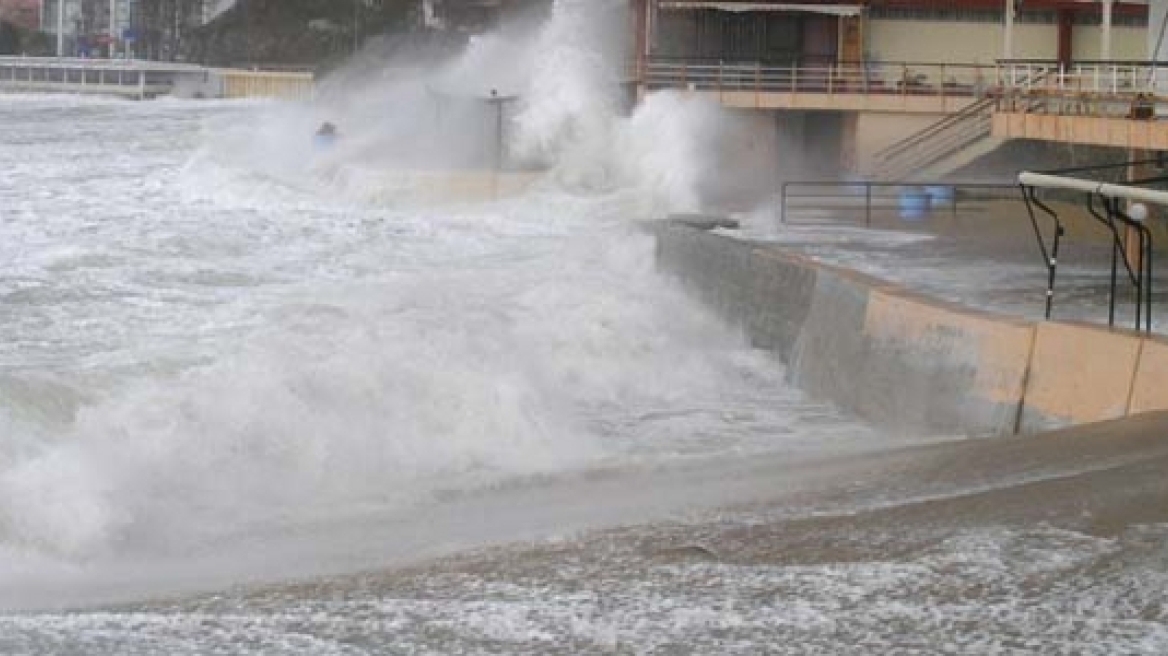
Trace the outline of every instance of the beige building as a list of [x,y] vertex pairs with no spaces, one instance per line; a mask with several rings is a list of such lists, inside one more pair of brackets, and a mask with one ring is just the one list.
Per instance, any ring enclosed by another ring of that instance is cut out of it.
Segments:
[[[806,0],[799,2],[731,0],[633,0],[632,17],[639,90],[679,88],[716,97],[723,105],[742,110],[758,128],[754,140],[772,143],[774,152],[793,153],[774,163],[779,177],[835,177],[860,175],[880,179],[901,179],[913,175],[942,175],[971,162],[1012,138],[1034,138],[1126,147],[1132,139],[1100,138],[1097,124],[1091,139],[1083,139],[1084,130],[1043,125],[1045,132],[1029,134],[1026,121],[1006,120],[1016,114],[1070,115],[1124,121],[1135,98],[1158,97],[1161,79],[1168,95],[1168,74],[1149,64],[1149,52],[1156,49],[1164,0],[1156,0],[1152,12],[1144,2],[1071,2],[1052,0]],[[1155,14],[1157,29],[1149,30],[1149,13]]]

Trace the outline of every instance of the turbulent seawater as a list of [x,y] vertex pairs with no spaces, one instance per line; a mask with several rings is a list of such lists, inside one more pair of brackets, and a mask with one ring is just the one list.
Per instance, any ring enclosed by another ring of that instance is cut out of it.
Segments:
[[[421,204],[387,191],[409,184],[360,160],[344,162],[311,148],[312,109],[234,103],[130,102],[52,97],[4,97],[0,99],[0,585],[0,654],[876,653],[1162,653],[1167,644],[1162,526],[1089,533],[1054,519],[1089,515],[1068,492],[1035,498],[1022,483],[1075,476],[1098,465],[1163,467],[1158,446],[1101,458],[1057,450],[1061,462],[1004,455],[991,462],[944,450],[926,468],[891,470],[880,454],[907,447],[906,439],[878,433],[797,392],[779,365],[653,270],[653,239],[642,229],[687,175],[630,175],[595,166],[586,177],[554,170],[522,196],[502,200]],[[984,489],[1006,489],[1006,498],[943,511],[957,525],[944,527],[929,512],[898,511],[922,500]],[[642,134],[661,126],[667,152],[679,153],[677,123],[658,125],[652,114],[684,115],[673,98],[657,97],[637,120]],[[643,139],[621,152],[655,169],[680,159],[652,152]],[[984,506],[1022,517],[1005,523],[976,519]],[[1114,481],[1091,478],[1075,490],[1122,489]],[[1112,476],[1133,482],[1148,473],[1135,468]]]
[[[313,106],[0,96],[0,509],[0,654],[824,654],[1159,654],[1168,648],[1166,530],[1168,448],[1153,439],[1162,422],[1117,438],[1105,432],[1038,441],[918,440],[878,432],[795,390],[782,366],[656,271],[647,221],[700,206],[701,190],[737,172],[709,155],[731,116],[695,99],[660,92],[625,118],[614,98],[608,42],[626,16],[620,0],[560,0],[535,36],[481,36],[458,61],[414,78],[365,71],[359,91],[325,85]],[[495,120],[480,101],[487,83],[523,98],[505,114],[507,166],[542,170],[521,196],[475,201],[432,193],[433,170],[464,174],[491,158]],[[341,139],[330,148],[314,147],[312,133],[323,119],[340,124]]]
[[[242,158],[238,141],[271,119],[271,109],[257,106],[102,101],[28,97],[3,99],[0,198],[3,254],[0,398],[0,576],[12,583],[48,579],[60,585],[156,562],[213,561],[223,544],[264,542],[262,536],[352,517],[351,528],[431,503],[437,496],[563,473],[642,467],[714,455],[820,450],[828,443],[861,444],[871,433],[804,399],[784,383],[782,371],[653,272],[651,238],[638,226],[637,202],[619,191],[580,197],[548,187],[509,201],[395,208],[341,192],[306,165],[302,176],[289,176],[287,162],[266,169],[254,166],[263,138]],[[319,547],[344,566],[346,546]],[[9,585],[0,587],[6,605],[21,605]]]

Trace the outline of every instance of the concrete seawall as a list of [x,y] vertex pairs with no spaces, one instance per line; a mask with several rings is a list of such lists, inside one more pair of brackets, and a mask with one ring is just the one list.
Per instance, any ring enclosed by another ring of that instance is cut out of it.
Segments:
[[1168,408],[1168,339],[1084,324],[1030,321],[947,303],[853,271],[816,262],[772,244],[749,242],[710,232],[699,220],[674,221],[655,224],[658,269],[679,277],[687,287],[745,333],[754,346],[772,351],[787,365],[794,383],[815,397],[826,399],[879,425],[906,432],[990,435],[1030,433]]

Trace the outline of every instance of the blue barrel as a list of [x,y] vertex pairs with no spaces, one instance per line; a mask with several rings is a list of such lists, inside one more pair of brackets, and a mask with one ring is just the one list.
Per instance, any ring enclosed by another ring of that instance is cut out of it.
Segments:
[[951,206],[954,200],[954,187],[947,185],[930,185],[925,187],[925,192],[929,199],[929,203],[932,208],[939,208]]
[[899,194],[899,214],[902,219],[909,219],[913,220],[923,218],[927,212],[929,207],[929,197],[920,187],[904,187]]

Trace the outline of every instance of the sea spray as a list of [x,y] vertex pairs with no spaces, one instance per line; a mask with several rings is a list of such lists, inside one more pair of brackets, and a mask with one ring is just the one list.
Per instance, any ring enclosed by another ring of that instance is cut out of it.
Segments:
[[[501,162],[506,171],[545,176],[545,184],[583,194],[619,194],[630,200],[629,219],[700,209],[707,201],[706,192],[719,177],[739,177],[740,161],[722,156],[724,136],[738,120],[711,101],[672,91],[648,93],[635,107],[630,106],[628,64],[628,6],[624,0],[556,0],[543,23],[526,23],[471,38],[462,52],[443,61],[399,51],[378,71],[365,56],[358,70],[346,70],[323,82],[321,98],[310,106],[272,108],[256,123],[217,126],[211,138],[222,141],[211,150],[216,158],[233,152],[227,164],[268,172],[279,179],[353,199],[402,206],[434,194],[417,194],[414,186],[430,184],[444,174],[453,177],[483,175]],[[311,152],[309,135],[323,120],[338,124],[341,136],[327,151]],[[465,200],[452,193],[449,201]]]
[[[636,417],[709,404],[743,382],[739,365],[721,356],[738,343],[707,316],[687,306],[684,320],[660,315],[661,305],[682,302],[651,276],[651,244],[623,233],[623,222],[697,204],[706,128],[718,129],[718,108],[674,93],[651,96],[630,119],[620,112],[618,68],[604,53],[609,31],[591,26],[594,15],[610,21],[623,4],[562,1],[531,44],[546,49],[547,68],[508,93],[525,98],[508,127],[517,148],[546,158],[555,180],[573,189],[606,192],[565,198],[552,189],[510,202],[440,211],[390,210],[339,194],[350,170],[472,167],[485,114],[480,94],[506,53],[525,44],[482,41],[449,66],[422,77],[390,77],[348,106],[206,106],[201,135],[185,106],[162,104],[124,109],[149,128],[135,134],[154,159],[118,158],[120,177],[100,180],[104,193],[68,197],[77,211],[50,214],[63,227],[43,240],[87,243],[106,252],[101,262],[78,260],[76,277],[30,269],[31,288],[48,291],[23,301],[22,317],[42,313],[69,338],[52,352],[75,351],[62,375],[77,381],[103,381],[77,393],[85,402],[43,443],[0,448],[0,543],[75,558],[162,552],[268,522],[292,521],[360,505],[398,509],[447,487],[463,489],[508,478],[583,468],[626,448],[613,442],[638,431]],[[55,131],[79,121],[102,135],[119,134],[123,126],[81,102]],[[77,163],[85,182],[110,158],[64,138],[56,147]],[[310,134],[320,118],[336,119],[341,136],[334,153],[313,153]],[[31,359],[39,332],[14,335]],[[34,231],[46,224],[36,209],[24,229]],[[150,169],[148,194],[141,189],[142,164]],[[450,155],[443,145],[461,140],[466,149]],[[672,423],[655,432],[674,438]],[[641,207],[610,198],[635,198]]]
[[523,91],[520,110],[515,119],[514,149],[522,156],[545,162],[552,167],[559,180],[573,188],[605,189],[620,183],[611,167],[618,153],[613,151],[613,136],[619,113],[619,75],[624,47],[614,34],[621,35],[619,19],[625,10],[625,3],[618,0],[558,0],[554,5],[551,16],[534,41],[531,52],[535,55],[529,83]]

